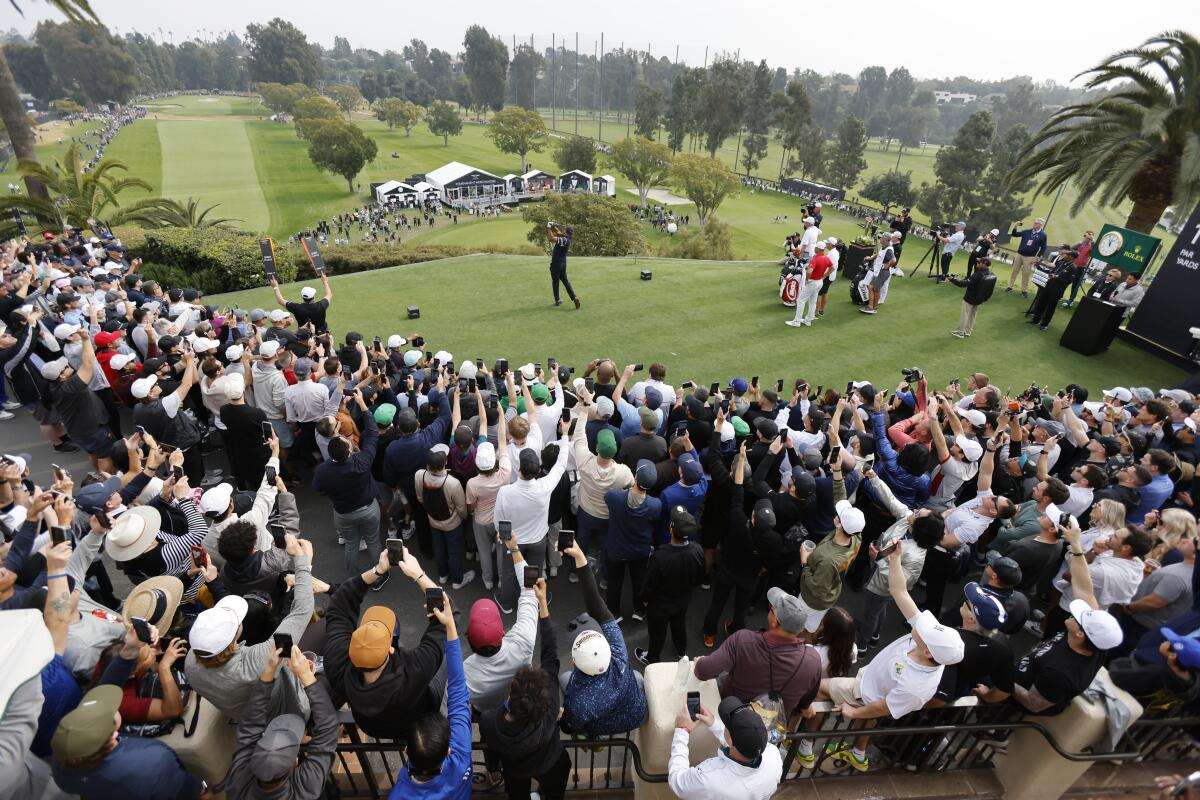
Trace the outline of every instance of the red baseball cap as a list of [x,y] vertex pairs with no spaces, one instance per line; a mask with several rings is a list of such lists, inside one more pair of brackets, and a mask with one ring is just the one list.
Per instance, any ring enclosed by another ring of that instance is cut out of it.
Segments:
[[118,332],[99,332],[94,338],[97,346],[104,347],[122,339],[122,333]]
[[488,647],[498,647],[502,642],[505,631],[498,606],[493,600],[484,598],[478,600],[471,606],[469,623],[467,630],[467,638],[472,648],[476,650]]

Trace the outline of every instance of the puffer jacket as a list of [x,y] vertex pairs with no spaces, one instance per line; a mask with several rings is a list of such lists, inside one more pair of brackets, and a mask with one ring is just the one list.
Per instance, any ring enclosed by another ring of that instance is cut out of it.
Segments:
[[882,412],[875,412],[871,414],[877,454],[874,470],[887,484],[898,500],[911,508],[919,507],[928,501],[930,492],[930,479],[928,474],[913,475],[898,464],[898,454],[888,439],[886,429],[886,421]]

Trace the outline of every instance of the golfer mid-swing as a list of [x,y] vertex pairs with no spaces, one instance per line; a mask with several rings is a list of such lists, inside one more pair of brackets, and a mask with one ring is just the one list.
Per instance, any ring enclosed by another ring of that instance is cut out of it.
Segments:
[[555,305],[561,305],[559,290],[559,282],[564,286],[568,295],[574,303],[576,309],[580,308],[580,300],[575,294],[567,276],[567,255],[572,243],[573,231],[573,226],[560,227],[555,222],[548,222],[547,227],[548,236],[552,245],[550,272]]

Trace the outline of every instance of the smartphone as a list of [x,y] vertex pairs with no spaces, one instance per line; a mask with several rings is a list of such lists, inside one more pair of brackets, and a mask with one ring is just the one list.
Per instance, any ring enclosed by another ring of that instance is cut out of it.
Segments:
[[268,485],[275,485],[278,476],[275,468],[269,465],[265,467],[264,474],[267,481]]
[[816,395],[819,399],[824,393],[824,389],[823,385],[818,385],[816,392]]
[[553,372],[557,363],[554,357],[548,356],[546,360],[546,372]]
[[499,361],[502,374],[507,374],[509,370],[509,363],[508,359],[501,359]]
[[425,350],[425,358],[428,362],[433,360],[433,356],[432,351]]
[[1059,518],[1058,525],[1062,528],[1066,528],[1070,526],[1071,520],[1071,515],[1068,513],[1062,513]]
[[53,545],[57,545],[66,541],[66,529],[58,526],[54,526],[50,528],[50,537]]
[[571,409],[564,407],[561,413],[561,420],[564,422],[569,422],[571,418]]
[[578,418],[573,418],[570,422],[568,427],[567,436],[569,438],[573,437],[575,431],[577,426]]
[[263,421],[261,424],[261,428],[264,441],[267,441],[274,437],[274,429],[269,421]]
[[847,381],[844,397],[850,397],[854,390],[853,381]]
[[448,373],[454,373],[454,363],[451,361],[447,361],[444,365]]
[[683,435],[687,430],[688,424],[688,420],[681,420],[676,423],[674,428],[674,432],[676,436]]
[[714,396],[718,394],[719,390],[719,382],[714,382],[710,384],[709,391],[710,396]]
[[153,639],[150,624],[146,619],[140,617],[132,616],[129,619],[132,627],[139,641],[146,644],[150,644]]
[[690,390],[694,388],[694,383],[691,381],[686,381],[680,384],[680,388],[683,390]]
[[778,379],[776,383],[776,394],[783,394],[785,382],[784,379]]
[[476,369],[481,370],[484,368],[483,359],[477,358],[475,361]]
[[412,343],[415,348],[419,348],[423,347],[425,343],[425,339],[421,336],[413,337]]
[[752,376],[751,381],[751,387],[757,389],[758,385],[759,377],[757,376]]
[[276,648],[282,650],[282,657],[286,658],[290,657],[293,645],[293,640],[291,634],[279,633],[275,633],[272,638]]
[[634,364],[634,372],[639,372],[643,370],[644,368],[644,364]]
[[94,512],[94,514],[100,526],[106,530],[111,529],[112,525],[111,521],[104,509],[99,509]]
[[56,464],[51,464],[56,483],[65,480],[70,480],[70,472]]
[[949,385],[957,388],[960,384],[960,379],[956,377],[949,380]]
[[372,373],[377,376],[381,374],[381,369],[377,363],[372,363],[371,366]]
[[159,442],[159,449],[163,454],[168,456],[178,448],[176,446],[163,442]]
[[501,541],[506,542],[512,540],[512,525],[511,521],[497,521],[497,528]]
[[785,446],[790,446],[790,437],[788,429],[784,429],[779,432],[778,437],[781,443]]
[[143,426],[137,425],[135,428],[136,432],[144,436],[147,434],[146,430]]
[[389,538],[385,540],[385,544],[388,555],[389,563],[393,566],[398,566],[404,559],[405,554],[403,540],[399,538]]
[[830,448],[829,463],[832,464],[837,464],[840,460],[842,450],[842,446],[833,446]]
[[573,545],[575,537],[575,531],[563,529],[559,531],[557,547],[560,552],[564,551]]
[[286,539],[285,541],[286,530],[283,525],[271,524],[268,529],[272,536],[274,547],[281,549],[286,549]]
[[897,547],[899,540],[897,539],[887,546],[877,551],[876,558],[878,560],[886,559]]
[[469,393],[474,394],[477,392],[478,384],[476,379],[472,378],[467,380],[467,389]]
[[373,349],[377,351],[382,351],[381,344],[381,337],[377,335],[373,337]]
[[191,555],[193,563],[197,568],[202,569],[206,566],[207,560],[207,553],[203,547],[195,545],[191,547]]
[[527,566],[524,571],[523,576],[523,587],[533,589],[541,575],[540,569],[529,567]]
[[687,708],[690,717],[693,721],[697,720],[700,712],[701,704],[699,691],[689,691],[686,698]]
[[432,587],[425,590],[425,604],[428,612],[431,613],[436,609],[440,610],[444,608],[444,590],[440,587]]
[[594,378],[590,377],[585,378],[585,388],[589,393],[594,395],[595,391],[595,382]]

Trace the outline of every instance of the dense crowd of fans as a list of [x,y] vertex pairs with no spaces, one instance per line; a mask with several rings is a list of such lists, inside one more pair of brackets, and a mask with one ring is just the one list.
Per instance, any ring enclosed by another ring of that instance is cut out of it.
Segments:
[[[620,366],[608,360],[514,364],[455,356],[414,334],[329,331],[333,292],[327,280],[270,309],[220,309],[193,290],[144,281],[117,241],[68,232],[4,246],[0,347],[6,419],[23,408],[57,452],[85,452],[93,468],[82,476],[13,452],[0,463],[0,620],[4,665],[0,796],[201,797],[211,792],[165,742],[201,697],[237,726],[235,752],[220,786],[232,797],[319,797],[326,791],[344,707],[367,735],[402,740],[406,758],[392,796],[462,797],[470,794],[472,722],[485,743],[486,781],[504,782],[510,797],[562,797],[571,765],[561,735],[587,738],[627,732],[644,723],[648,706],[641,666],[696,652],[695,677],[720,681],[720,708],[680,707],[669,763],[670,787],[681,797],[770,797],[783,776],[773,733],[821,728],[820,699],[848,720],[891,718],[970,695],[1020,714],[1061,714],[1106,664],[1116,684],[1193,708],[1200,693],[1200,584],[1195,573],[1198,398],[1184,389],[1066,386],[1009,392],[976,371],[939,389],[916,367],[891,387],[856,376],[836,387],[755,378],[671,385],[666,363]],[[396,609],[369,601],[398,572],[423,594],[429,621],[414,647],[400,645]],[[345,563],[316,565],[295,501],[301,491],[326,497]],[[701,722],[723,746],[713,760],[691,767],[686,743]],[[832,757],[861,772],[871,767],[866,736],[831,748]],[[555,618],[549,584],[562,596],[579,592],[588,619]],[[891,605],[911,629],[889,642],[882,636]],[[560,624],[579,631],[561,664],[555,636]],[[463,608],[456,593],[479,581],[490,595]],[[624,632],[645,623],[649,646],[630,650]],[[751,607],[768,609],[764,631],[745,627]],[[802,739],[798,764],[810,768],[820,755]],[[133,589],[119,592],[107,572],[115,566]],[[1034,649],[1017,648],[1022,630],[1038,636]]]

